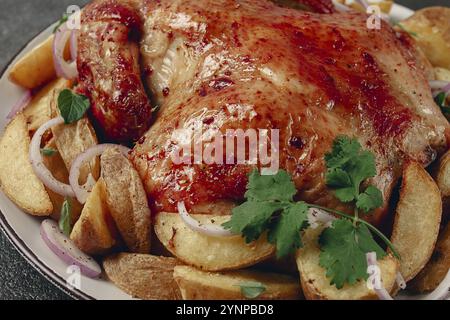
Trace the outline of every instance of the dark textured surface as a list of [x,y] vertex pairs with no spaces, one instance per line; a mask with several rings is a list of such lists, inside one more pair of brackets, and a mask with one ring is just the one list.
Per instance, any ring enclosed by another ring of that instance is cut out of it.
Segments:
[[[68,6],[72,4],[83,5],[89,1],[85,0],[0,0],[0,68],[4,67],[13,57],[31,38],[50,24],[58,19]],[[27,263],[14,248],[7,239],[4,234],[0,232],[0,299],[70,299],[67,295],[50,283]],[[450,6],[450,0],[433,0],[425,1],[399,0],[398,3],[414,9],[435,5],[441,5]]]

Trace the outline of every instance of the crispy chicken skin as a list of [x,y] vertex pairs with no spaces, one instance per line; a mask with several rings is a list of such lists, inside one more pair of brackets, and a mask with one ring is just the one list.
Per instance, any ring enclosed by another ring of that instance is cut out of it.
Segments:
[[[176,202],[183,201],[192,209],[210,204],[243,200],[250,166],[240,165],[175,165],[169,155],[174,146],[172,134],[176,129],[192,129],[198,123],[202,123],[205,131],[225,133],[226,129],[280,129],[280,166],[291,174],[298,190],[298,199],[345,210],[349,209],[339,203],[325,184],[324,154],[330,150],[333,141],[339,134],[355,137],[376,155],[378,175],[369,182],[383,191],[384,206],[368,218],[377,224],[385,217],[392,191],[400,176],[403,162],[408,158],[416,160],[426,166],[448,147],[450,127],[433,100],[423,68],[416,58],[414,47],[383,22],[381,30],[369,30],[366,26],[367,16],[355,12],[320,14],[284,8],[265,0],[200,0],[120,1],[106,1],[133,7],[140,20],[140,68],[153,98],[161,109],[147,133],[141,138],[130,156],[144,181],[149,198],[155,210],[176,212]],[[99,71],[94,86],[88,85],[95,106],[99,102],[99,83],[110,79],[110,74]],[[129,86],[130,107],[143,105],[140,79],[135,79],[139,89]],[[99,56],[97,63],[101,66],[112,64],[108,56]],[[81,54],[81,68],[96,55]],[[88,24],[80,42],[90,34]],[[107,108],[122,108],[119,102]],[[88,47],[98,47],[98,43],[86,43]],[[134,52],[130,44],[127,52]]]

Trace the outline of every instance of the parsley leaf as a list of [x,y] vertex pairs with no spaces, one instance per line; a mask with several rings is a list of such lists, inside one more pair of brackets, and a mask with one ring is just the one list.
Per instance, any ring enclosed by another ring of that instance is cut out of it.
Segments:
[[56,154],[57,152],[58,151],[52,148],[42,148],[41,151],[42,155],[44,155],[46,157],[50,157]]
[[63,117],[66,124],[70,124],[75,122],[81,119],[89,108],[90,104],[89,100],[86,96],[77,94],[68,89],[63,89],[60,93],[58,97],[58,107],[60,111],[62,117]]
[[237,285],[241,288],[241,292],[243,296],[249,299],[254,299],[258,297],[264,292],[266,291],[266,288],[262,283],[249,281],[250,282],[243,282]]
[[268,241],[277,246],[277,256],[281,258],[293,252],[302,245],[300,235],[300,231],[307,227],[307,217],[308,207],[304,202],[293,203],[293,198],[297,190],[288,173],[281,169],[276,175],[266,176],[262,175],[255,169],[249,174],[249,181],[246,194],[247,201],[233,209],[233,214],[231,220],[223,224],[223,227],[230,230],[236,234],[241,234],[245,239],[247,243],[257,240],[264,232],[268,230]]
[[320,236],[319,241],[321,248],[320,261],[320,265],[327,270],[326,274],[331,280],[331,284],[336,286],[339,290],[343,287],[345,283],[354,284],[359,280],[366,280],[368,277],[367,268],[366,253],[374,251],[379,259],[383,258],[386,254],[382,248],[376,243],[367,227],[363,223],[356,226],[348,219],[338,219],[333,222],[331,227],[324,230]]
[[59,221],[59,226],[61,230],[65,235],[69,237],[71,232],[71,204],[70,199],[66,198],[62,205],[60,218]]
[[66,13],[64,13],[62,17],[58,22],[58,23],[55,27],[53,31],[53,33],[54,33],[58,32],[61,26],[68,21],[69,15]]
[[331,152],[325,155],[325,160],[328,168],[326,176],[327,185],[335,190],[335,194],[338,199],[345,203],[356,201],[357,208],[362,210],[367,213],[372,210],[378,207],[382,204],[382,196],[380,204],[380,198],[381,192],[375,191],[375,187],[368,188],[364,194],[360,195],[360,186],[363,181],[376,175],[376,167],[374,155],[368,151],[364,151],[358,141],[345,136],[340,136],[335,141]]
[[299,232],[309,226],[307,214],[308,214],[308,206],[303,202],[299,202],[294,204],[293,204],[283,211],[276,226],[269,232],[268,241],[273,244],[276,244],[277,256],[279,258],[286,256],[293,252],[297,249],[302,247],[303,245]]

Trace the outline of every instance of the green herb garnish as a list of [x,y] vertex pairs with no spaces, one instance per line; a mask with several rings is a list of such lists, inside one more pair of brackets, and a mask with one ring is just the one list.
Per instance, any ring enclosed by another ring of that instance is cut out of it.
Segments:
[[266,291],[266,287],[261,283],[257,282],[243,282],[236,285],[240,287],[242,295],[247,298],[250,299],[254,299],[258,297],[264,292]]
[[439,94],[435,96],[434,100],[436,103],[440,108],[443,114],[448,118],[450,118],[450,106],[446,105],[446,100],[447,96],[446,92],[440,92]]
[[42,155],[46,157],[50,157],[56,154],[57,152],[58,151],[52,148],[42,148],[41,151]]
[[358,213],[362,210],[365,214],[383,205],[382,192],[372,185],[361,190],[365,180],[376,175],[375,158],[370,152],[364,151],[357,140],[342,136],[335,140],[332,151],[324,157],[327,165],[327,182],[336,192],[336,197],[344,203],[353,203],[355,208],[353,216],[340,211],[302,202],[294,202],[294,197],[297,191],[288,173],[282,169],[274,176],[261,176],[256,169],[249,175],[245,202],[233,209],[231,220],[223,224],[223,227],[241,235],[248,243],[259,239],[262,234],[266,232],[268,241],[276,246],[278,258],[287,256],[303,246],[301,232],[309,227],[308,218],[308,209],[317,208],[334,214],[340,217],[321,233],[319,244],[321,248],[320,264],[326,271],[327,276],[331,279],[331,283],[340,289],[345,283],[354,284],[357,280],[368,279],[366,253],[375,251],[379,258],[386,256],[386,252],[375,242],[372,233],[376,234],[392,251],[395,256],[399,258],[396,250],[388,238],[380,231],[368,222],[359,219]]
[[59,227],[62,232],[67,236],[69,237],[71,232],[71,204],[70,199],[66,198],[62,206],[61,211],[59,222]]
[[58,23],[55,27],[53,31],[53,33],[54,33],[58,32],[61,26],[68,21],[69,17],[70,16],[66,13],[64,13],[62,17],[58,22]]
[[60,92],[58,99],[58,107],[60,111],[62,117],[63,117],[66,124],[70,124],[75,122],[81,119],[89,108],[90,104],[89,100],[86,96],[74,93],[70,89],[65,89]]

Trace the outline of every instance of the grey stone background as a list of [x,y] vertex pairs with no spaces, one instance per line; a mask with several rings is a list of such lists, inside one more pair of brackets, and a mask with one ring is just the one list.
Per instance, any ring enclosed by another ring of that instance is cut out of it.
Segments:
[[[4,67],[24,45],[40,31],[58,19],[70,4],[85,5],[89,0],[0,0],[0,70]],[[71,299],[66,294],[49,282],[25,261],[6,238],[4,234],[0,232],[0,299],[4,300],[17,299],[52,299],[56,300]],[[450,0],[429,0],[425,1],[397,0],[398,3],[414,9],[435,5],[450,6]]]

